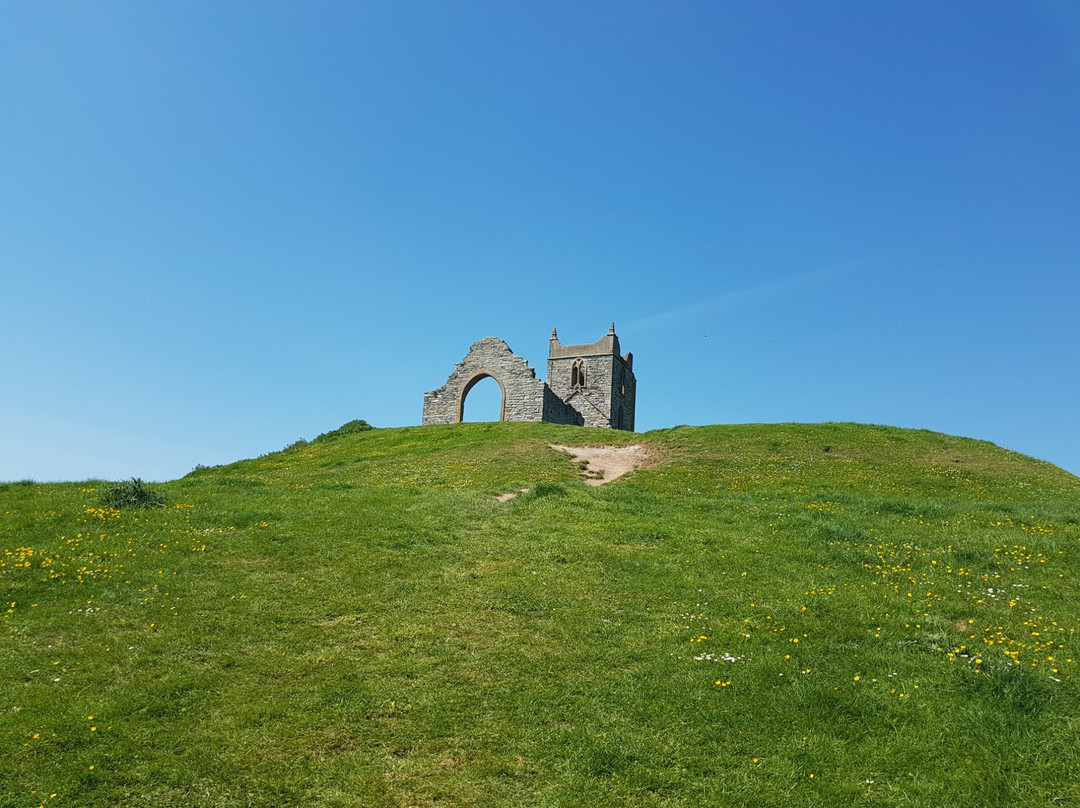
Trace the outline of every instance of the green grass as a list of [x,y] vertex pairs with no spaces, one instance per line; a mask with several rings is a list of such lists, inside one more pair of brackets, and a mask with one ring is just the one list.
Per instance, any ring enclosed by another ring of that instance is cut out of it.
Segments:
[[[984,443],[927,432],[846,424],[679,427],[640,435],[542,424],[470,424],[353,432],[156,485],[167,505],[116,510],[100,504],[106,483],[0,484],[0,806],[557,806],[1080,805],[1080,639],[1080,480],[1055,467]],[[657,463],[605,487],[587,488],[570,458],[547,444],[640,443],[651,448]],[[501,505],[494,496],[522,488],[531,491]]]

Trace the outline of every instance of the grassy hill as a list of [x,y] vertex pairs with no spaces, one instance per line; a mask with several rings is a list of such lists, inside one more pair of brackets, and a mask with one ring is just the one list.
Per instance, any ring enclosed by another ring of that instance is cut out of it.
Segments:
[[[116,509],[103,505],[104,483],[0,484],[0,806],[325,806],[1080,805],[1080,597],[1080,480],[1053,466],[980,442],[927,432],[848,424],[681,427],[639,435],[542,424],[466,424],[337,435],[152,487],[165,496],[165,507]],[[603,487],[586,487],[570,457],[547,446],[639,443],[650,448],[655,464]],[[530,492],[500,504],[495,495],[522,488]]]

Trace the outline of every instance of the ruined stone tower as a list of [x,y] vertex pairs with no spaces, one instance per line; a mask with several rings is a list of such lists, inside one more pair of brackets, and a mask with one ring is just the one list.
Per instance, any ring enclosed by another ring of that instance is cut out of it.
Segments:
[[633,357],[631,353],[620,354],[619,342],[613,322],[608,333],[595,343],[582,345],[562,345],[554,328],[551,336],[548,361],[547,384],[556,395],[582,416],[584,425],[628,430],[633,432],[635,423],[636,381],[633,371]]
[[493,377],[502,390],[501,421],[535,421],[634,430],[636,393],[632,353],[621,355],[613,322],[609,332],[596,343],[581,345],[562,345],[553,329],[549,351],[547,384],[536,379],[535,372],[524,359],[514,354],[503,340],[491,336],[476,342],[442,387],[425,393],[422,424],[460,423],[463,416],[465,399],[472,387],[483,378]]

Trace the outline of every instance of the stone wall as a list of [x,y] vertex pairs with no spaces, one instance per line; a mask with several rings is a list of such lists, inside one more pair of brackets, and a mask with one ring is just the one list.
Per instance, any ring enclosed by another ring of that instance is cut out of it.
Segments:
[[544,411],[543,421],[551,423],[585,426],[585,421],[581,414],[575,409],[556,395],[546,383],[544,389]]
[[612,403],[612,424],[613,428],[635,431],[636,409],[636,379],[632,370],[632,355],[627,354],[631,362],[626,362],[624,357],[620,357],[623,363],[616,362],[615,375],[613,380]]
[[447,424],[461,422],[465,396],[476,382],[489,376],[496,379],[502,389],[503,398],[502,421],[545,421],[545,383],[536,378],[535,372],[524,359],[514,354],[502,339],[489,337],[474,343],[466,356],[456,367],[445,384],[436,390],[425,393],[422,424]]

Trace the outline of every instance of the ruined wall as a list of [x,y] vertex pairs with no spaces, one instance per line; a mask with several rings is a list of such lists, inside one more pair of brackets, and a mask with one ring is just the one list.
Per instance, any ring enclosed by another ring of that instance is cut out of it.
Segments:
[[524,359],[514,354],[503,340],[495,337],[488,337],[474,343],[466,356],[456,367],[445,384],[436,390],[425,393],[422,424],[447,424],[461,422],[465,396],[476,382],[489,376],[496,379],[502,389],[502,421],[542,421],[545,410],[545,383],[535,377],[535,372]]
[[543,421],[551,423],[584,426],[585,422],[581,414],[575,409],[556,395],[547,384],[544,384],[544,394]]

